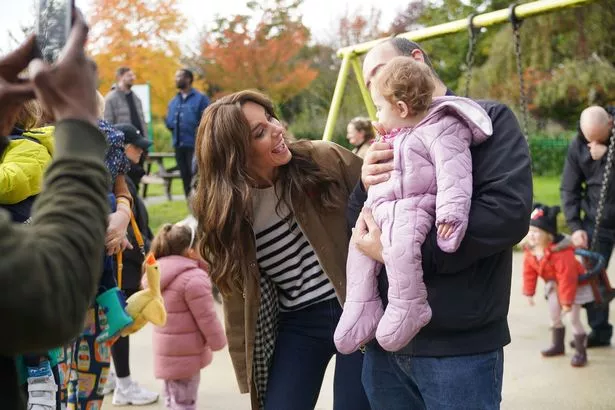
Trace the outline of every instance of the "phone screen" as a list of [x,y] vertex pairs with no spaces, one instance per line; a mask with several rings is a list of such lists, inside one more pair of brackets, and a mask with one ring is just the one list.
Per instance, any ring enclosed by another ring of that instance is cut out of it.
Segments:
[[37,17],[36,24],[37,44],[43,60],[50,62],[56,61],[61,51],[66,43],[70,32],[72,7],[72,0],[37,0]]

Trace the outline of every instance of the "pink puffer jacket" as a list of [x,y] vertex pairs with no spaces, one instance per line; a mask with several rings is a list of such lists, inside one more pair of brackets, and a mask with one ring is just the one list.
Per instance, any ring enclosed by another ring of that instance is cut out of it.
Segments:
[[370,188],[365,206],[371,208],[376,222],[381,229],[382,253],[389,281],[388,306],[384,312],[377,286],[377,276],[382,265],[364,255],[351,243],[347,262],[347,295],[343,314],[338,325],[334,338],[338,350],[343,353],[353,352],[375,336],[381,346],[388,351],[397,351],[406,345],[431,318],[431,310],[427,302],[427,291],[422,278],[421,247],[427,235],[435,224],[447,223],[452,225],[454,232],[448,239],[438,238],[438,247],[447,252],[453,252],[458,248],[467,228],[472,192],[472,161],[469,146],[485,141],[492,132],[491,120],[485,111],[473,101],[465,98],[448,96],[434,99],[427,115],[416,127],[399,129],[387,137],[393,141],[394,155],[394,169],[389,180]]
[[[175,380],[193,376],[212,361],[212,350],[216,351],[225,347],[226,341],[224,330],[215,312],[211,281],[206,272],[204,264],[182,256],[170,256],[158,259],[161,275],[161,289],[167,313],[167,324],[162,328],[155,327],[153,335],[154,359],[154,371],[156,379]],[[144,276],[143,286],[147,288],[147,280]]]

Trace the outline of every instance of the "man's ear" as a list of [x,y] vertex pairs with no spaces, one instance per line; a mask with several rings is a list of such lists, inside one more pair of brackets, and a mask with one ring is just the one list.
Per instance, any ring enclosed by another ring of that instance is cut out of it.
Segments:
[[422,51],[418,49],[413,49],[410,54],[413,59],[420,62],[425,63],[425,60],[424,55]]
[[397,109],[399,110],[400,116],[402,118],[406,118],[411,114],[408,105],[403,101],[397,101],[396,104]]

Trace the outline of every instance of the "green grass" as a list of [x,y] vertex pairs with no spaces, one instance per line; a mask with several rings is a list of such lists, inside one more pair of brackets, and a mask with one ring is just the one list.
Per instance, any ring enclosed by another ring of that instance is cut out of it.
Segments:
[[164,202],[148,206],[149,220],[152,230],[155,235],[164,223],[174,223],[183,219],[189,215],[189,211],[185,201],[166,201]]
[[[550,206],[560,205],[560,195],[559,190],[561,177],[544,177],[534,177],[533,181],[534,183],[534,203],[539,203]],[[569,230],[566,224],[563,212],[560,212],[557,219],[558,231],[564,233],[569,233]]]
[[[148,197],[159,196],[167,196],[163,184],[148,184],[147,195]],[[172,195],[184,195],[183,185],[181,179],[176,179],[171,182],[171,191]]]
[[[162,196],[166,195],[163,184],[148,184],[147,197],[154,196]],[[174,179],[171,184],[171,191],[172,195],[184,195],[182,180],[178,179]],[[169,169],[176,166],[176,162],[174,158],[165,158],[164,161],[165,169]],[[155,174],[158,170],[158,164],[153,162],[152,167],[150,173]]]
[[534,202],[541,203],[545,205],[551,206],[560,204],[560,195],[559,191],[560,181],[560,177],[534,177]]

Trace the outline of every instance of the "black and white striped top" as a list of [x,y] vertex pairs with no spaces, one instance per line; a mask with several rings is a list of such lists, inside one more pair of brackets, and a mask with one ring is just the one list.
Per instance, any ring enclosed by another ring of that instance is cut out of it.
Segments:
[[284,205],[276,212],[277,199],[273,187],[255,190],[253,204],[254,216],[253,227],[256,239],[257,257],[260,272],[269,276],[277,288],[280,310],[285,311],[298,310],[319,302],[335,298],[335,292],[332,284],[322,268],[312,247],[289,211]]

